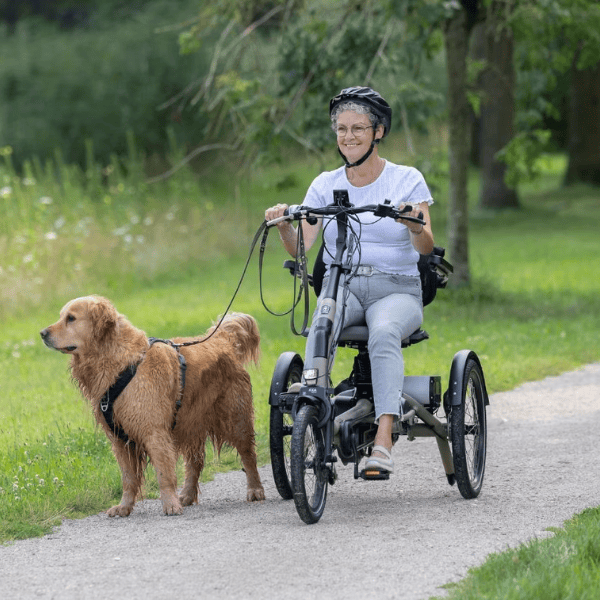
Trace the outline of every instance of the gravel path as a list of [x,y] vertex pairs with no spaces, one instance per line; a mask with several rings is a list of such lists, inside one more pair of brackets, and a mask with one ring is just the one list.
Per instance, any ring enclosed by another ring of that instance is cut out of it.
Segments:
[[158,500],[143,501],[128,519],[110,519],[103,514],[76,521],[65,521],[52,535],[0,547],[0,598],[104,599],[204,598],[215,599],[388,599],[418,600],[445,593],[438,586],[464,577],[468,568],[482,563],[487,555],[547,534],[546,527],[558,526],[583,508],[600,505],[600,480],[597,462],[600,421],[600,363],[564,375],[524,385],[511,392],[492,395],[488,414],[489,430],[487,471],[482,493],[477,500],[464,501],[455,487],[448,487],[436,446],[432,439],[400,440],[393,451],[398,473],[387,482],[354,481],[352,466],[339,468],[340,479],[329,491],[325,514],[319,523],[308,527],[299,520],[292,502],[281,501],[274,487],[270,467],[260,469],[268,499],[262,503],[245,503],[245,476],[238,472],[218,476],[204,487],[199,505],[186,509],[182,517],[163,518]]

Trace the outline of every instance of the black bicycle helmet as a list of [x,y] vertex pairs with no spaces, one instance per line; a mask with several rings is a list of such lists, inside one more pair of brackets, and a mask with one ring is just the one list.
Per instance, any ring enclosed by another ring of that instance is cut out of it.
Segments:
[[[392,116],[392,109],[382,96],[371,88],[357,86],[344,89],[338,94],[330,100],[329,115],[331,116],[335,108],[342,102],[350,101],[367,106],[381,121],[384,127],[384,132],[381,140],[388,134],[391,128]],[[374,150],[375,145],[379,143],[380,139],[372,140],[370,147],[363,157],[354,163],[350,163],[338,147],[338,152],[343,159],[347,168],[355,167],[360,165],[367,160]]]
[[381,120],[384,127],[384,137],[388,134],[391,128],[392,118],[392,109],[385,99],[377,92],[371,88],[357,86],[344,89],[338,94],[330,100],[329,114],[331,116],[336,106],[345,101],[351,101],[368,106]]

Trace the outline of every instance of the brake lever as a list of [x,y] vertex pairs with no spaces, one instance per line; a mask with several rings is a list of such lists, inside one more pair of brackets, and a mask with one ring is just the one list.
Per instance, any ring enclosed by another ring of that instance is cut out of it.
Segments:
[[399,210],[387,201],[383,204],[378,204],[373,214],[378,217],[387,217],[392,218],[395,220],[399,218],[425,225],[425,221],[423,219],[423,213],[420,211],[418,217],[404,216],[404,213],[411,212],[414,208],[410,205],[406,205],[400,210]]

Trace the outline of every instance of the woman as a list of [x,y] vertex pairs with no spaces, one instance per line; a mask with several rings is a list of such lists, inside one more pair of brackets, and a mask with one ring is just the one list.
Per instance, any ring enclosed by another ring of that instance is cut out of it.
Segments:
[[[401,341],[419,328],[423,319],[420,279],[417,264],[420,254],[430,254],[434,244],[428,209],[433,200],[421,173],[414,168],[394,164],[380,157],[378,143],[390,132],[392,111],[389,105],[377,92],[367,87],[351,87],[343,90],[330,101],[330,115],[337,141],[337,148],[346,165],[334,171],[321,173],[312,183],[302,205],[321,207],[332,203],[333,190],[348,189],[351,204],[358,206],[381,203],[388,199],[397,208],[409,204],[414,208],[406,216],[422,216],[426,225],[404,220],[378,219],[368,212],[359,216],[362,225],[357,247],[348,249],[363,268],[355,275],[347,276],[349,293],[339,293],[338,306],[345,304],[345,311],[337,310],[336,320],[344,314],[344,327],[366,323],[369,331],[368,345],[371,364],[376,421],[378,428],[372,453],[365,465],[365,469],[392,473],[394,468],[391,456],[393,423],[400,413],[400,400],[404,378],[404,366]],[[283,221],[277,225],[284,248],[295,258],[298,234],[291,222]],[[324,260],[327,266],[335,253],[336,226],[326,226],[324,233],[325,247]],[[323,226],[321,219],[315,226],[301,220],[306,250],[310,249]],[[268,221],[282,216],[287,205],[279,204],[266,210],[265,217]],[[309,333],[306,356],[310,355],[314,337]]]

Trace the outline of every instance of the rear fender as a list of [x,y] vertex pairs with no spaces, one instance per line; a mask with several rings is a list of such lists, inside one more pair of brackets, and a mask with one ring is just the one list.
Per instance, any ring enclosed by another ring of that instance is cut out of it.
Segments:
[[472,359],[478,364],[481,370],[485,405],[489,405],[489,397],[487,391],[483,369],[480,359],[474,351],[465,349],[456,353],[452,361],[449,380],[449,386],[445,395],[451,405],[456,406],[461,404],[464,382],[464,377],[466,366],[469,360]]

